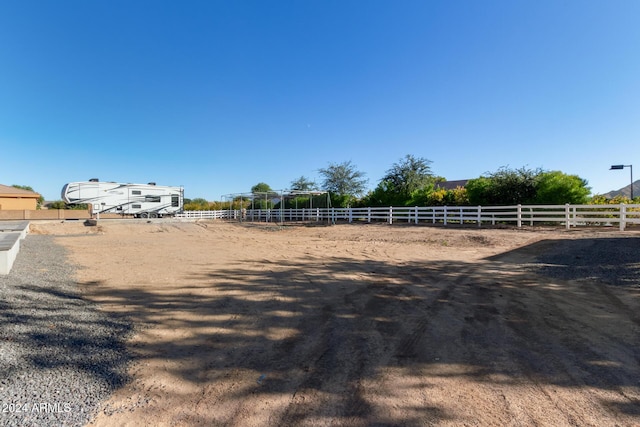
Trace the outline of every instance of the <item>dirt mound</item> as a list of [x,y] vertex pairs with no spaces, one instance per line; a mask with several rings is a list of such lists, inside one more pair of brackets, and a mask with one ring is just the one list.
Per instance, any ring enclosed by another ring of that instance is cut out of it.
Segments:
[[94,225],[86,224],[84,220],[80,220],[78,221],[44,221],[30,222],[29,233],[43,235],[71,235],[96,234],[102,231],[102,226],[98,224]]

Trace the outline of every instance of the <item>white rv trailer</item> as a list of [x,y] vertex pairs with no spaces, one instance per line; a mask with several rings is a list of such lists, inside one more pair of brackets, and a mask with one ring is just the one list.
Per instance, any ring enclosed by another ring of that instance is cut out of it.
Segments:
[[132,215],[139,218],[154,218],[173,215],[182,211],[184,200],[184,191],[182,187],[159,186],[154,183],[144,184],[139,184],[108,182],[101,182],[97,179],[92,179],[88,181],[68,183],[64,185],[61,195],[63,200],[69,204],[86,204],[90,205],[92,213],[116,213],[124,215]]

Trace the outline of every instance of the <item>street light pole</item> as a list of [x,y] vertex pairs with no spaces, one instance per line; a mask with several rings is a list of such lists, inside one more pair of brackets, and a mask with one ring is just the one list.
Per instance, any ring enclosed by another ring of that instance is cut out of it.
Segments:
[[633,183],[633,169],[632,165],[611,165],[610,170],[620,170],[624,168],[625,167],[629,167],[630,169],[630,177],[631,181],[630,188],[631,201],[632,203],[634,198]]

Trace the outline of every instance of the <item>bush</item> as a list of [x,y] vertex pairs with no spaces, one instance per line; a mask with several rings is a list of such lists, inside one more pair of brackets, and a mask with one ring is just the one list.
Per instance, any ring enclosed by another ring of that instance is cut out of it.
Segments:
[[587,181],[575,175],[568,175],[558,171],[529,170],[524,168],[514,169],[502,168],[495,173],[475,179],[470,180],[466,185],[468,200],[471,205],[500,205],[523,204],[581,204],[586,203],[590,190],[587,186]]
[[587,202],[590,190],[587,186],[587,181],[575,175],[568,175],[558,171],[547,172],[541,173],[537,180],[535,202],[539,204],[583,204]]

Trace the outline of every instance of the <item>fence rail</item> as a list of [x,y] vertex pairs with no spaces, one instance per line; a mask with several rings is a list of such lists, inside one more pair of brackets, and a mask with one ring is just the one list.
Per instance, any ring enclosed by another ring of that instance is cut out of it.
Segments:
[[478,228],[484,224],[513,224],[520,228],[524,225],[547,224],[563,225],[567,228],[582,226],[613,226],[617,224],[622,232],[629,224],[640,224],[640,204],[598,205],[568,205],[561,205],[467,206],[399,207],[331,208],[293,209],[277,209],[186,211],[175,216],[179,218],[196,219],[225,219],[243,221],[284,223],[296,221],[339,222],[385,222],[391,224],[396,223],[469,224],[477,224]]

